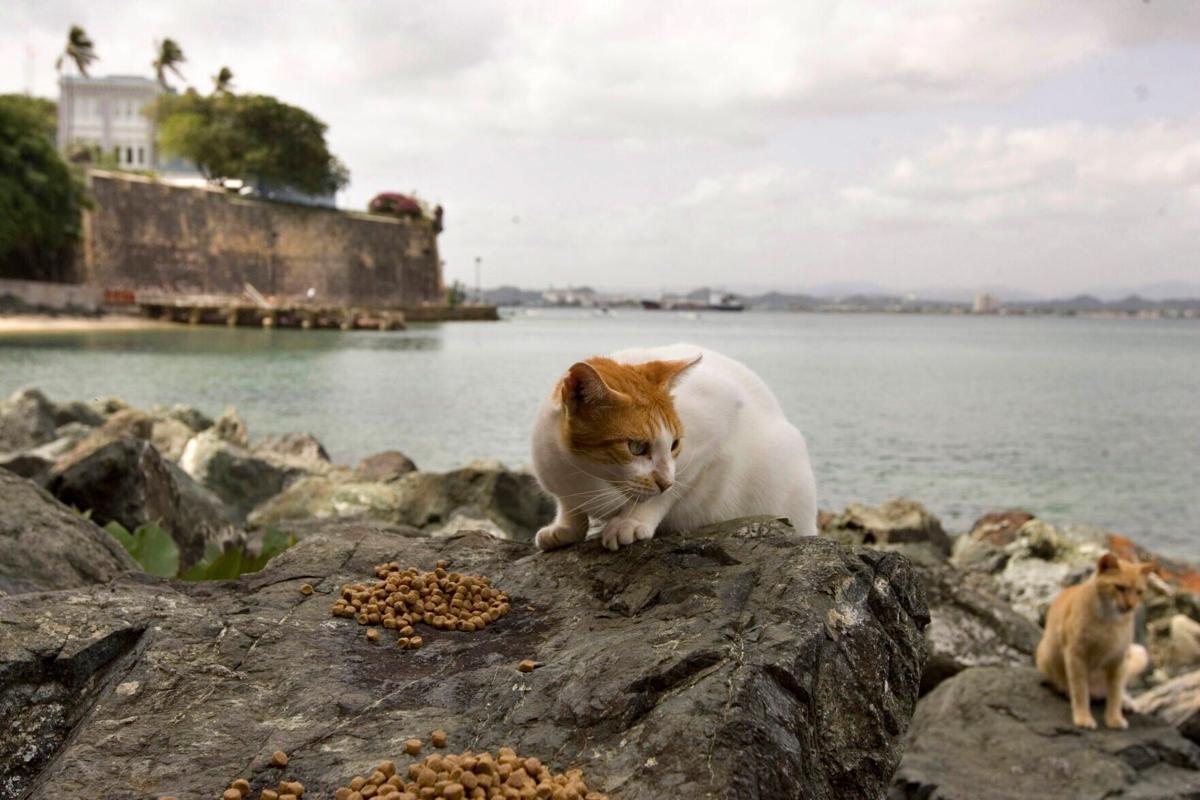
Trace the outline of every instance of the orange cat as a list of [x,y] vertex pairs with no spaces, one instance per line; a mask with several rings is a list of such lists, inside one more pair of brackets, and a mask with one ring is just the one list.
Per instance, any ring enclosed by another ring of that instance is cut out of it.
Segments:
[[1133,643],[1134,611],[1140,603],[1146,587],[1145,575],[1154,565],[1126,562],[1109,553],[1099,558],[1097,572],[1087,581],[1064,589],[1053,601],[1047,614],[1045,629],[1036,654],[1036,664],[1039,671],[1070,697],[1074,725],[1085,728],[1098,727],[1090,709],[1091,698],[1105,698],[1105,724],[1112,729],[1129,727],[1121,710],[1127,678],[1144,670],[1148,662],[1145,649]]

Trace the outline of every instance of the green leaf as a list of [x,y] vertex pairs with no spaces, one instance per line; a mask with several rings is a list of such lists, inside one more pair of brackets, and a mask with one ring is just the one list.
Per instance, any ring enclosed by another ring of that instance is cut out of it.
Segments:
[[138,527],[132,534],[117,522],[113,521],[104,528],[119,541],[148,574],[169,578],[175,577],[179,569],[179,549],[169,533],[154,523],[148,523]]

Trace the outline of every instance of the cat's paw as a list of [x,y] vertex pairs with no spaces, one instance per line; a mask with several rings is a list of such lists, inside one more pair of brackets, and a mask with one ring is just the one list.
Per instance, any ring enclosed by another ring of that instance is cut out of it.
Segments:
[[574,530],[569,527],[552,523],[538,531],[535,537],[535,545],[542,550],[555,549],[578,542],[581,538]]
[[1106,715],[1105,720],[1106,727],[1113,729],[1126,729],[1130,726],[1128,722],[1121,713],[1116,715]]
[[603,546],[614,551],[623,546],[627,546],[636,541],[649,539],[653,537],[654,529],[645,523],[630,518],[614,518],[607,523],[602,532],[601,537]]
[[1087,729],[1095,729],[1098,727],[1096,721],[1090,712],[1083,714],[1077,714],[1073,715],[1073,722],[1076,727]]

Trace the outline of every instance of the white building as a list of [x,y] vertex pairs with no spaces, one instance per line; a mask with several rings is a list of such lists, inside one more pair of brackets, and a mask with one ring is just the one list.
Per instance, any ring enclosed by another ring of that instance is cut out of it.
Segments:
[[984,292],[980,292],[975,295],[973,306],[973,313],[980,314],[989,314],[998,313],[1000,309],[1000,303],[997,297],[989,293]]
[[137,76],[111,76],[100,78],[65,76],[59,79],[60,97],[58,105],[58,148],[66,155],[77,151],[79,146],[88,148],[97,156],[112,158],[123,168],[153,170],[159,169],[155,146],[155,125],[144,111],[164,89],[155,81]]

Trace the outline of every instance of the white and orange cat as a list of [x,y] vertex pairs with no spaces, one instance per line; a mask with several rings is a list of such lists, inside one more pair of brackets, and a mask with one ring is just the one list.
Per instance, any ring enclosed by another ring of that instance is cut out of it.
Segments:
[[1105,699],[1105,725],[1110,728],[1127,728],[1122,706],[1126,681],[1146,668],[1148,660],[1145,648],[1133,642],[1134,613],[1145,591],[1147,573],[1153,569],[1152,564],[1126,562],[1107,552],[1099,559],[1096,572],[1088,580],[1065,589],[1054,599],[1047,613],[1045,629],[1035,656],[1038,670],[1070,698],[1074,725],[1085,728],[1097,728],[1090,706],[1091,699]]
[[546,550],[584,540],[591,525],[601,526],[602,545],[612,550],[654,536],[656,531],[686,530],[742,516],[785,515],[800,534],[816,534],[816,488],[804,437],[787,419],[769,387],[746,366],[717,352],[679,343],[673,346],[627,350],[574,363],[539,408],[533,434],[533,467],[540,484],[557,499],[557,518],[537,533],[536,544]]

